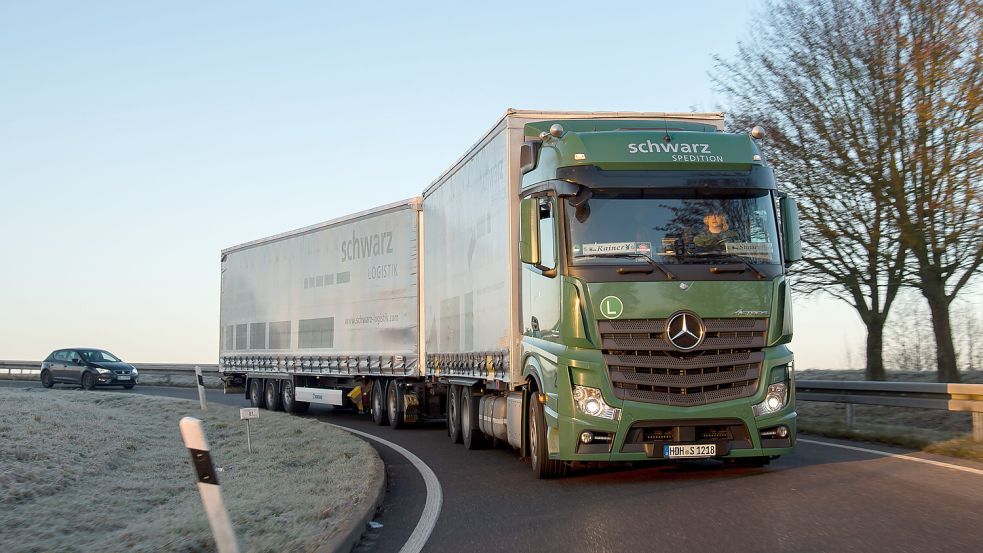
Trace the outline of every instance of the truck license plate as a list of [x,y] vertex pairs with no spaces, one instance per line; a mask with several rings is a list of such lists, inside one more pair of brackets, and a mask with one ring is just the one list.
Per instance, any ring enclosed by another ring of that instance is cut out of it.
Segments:
[[688,445],[664,445],[663,454],[664,458],[701,458],[712,457],[716,455],[716,444],[692,444]]

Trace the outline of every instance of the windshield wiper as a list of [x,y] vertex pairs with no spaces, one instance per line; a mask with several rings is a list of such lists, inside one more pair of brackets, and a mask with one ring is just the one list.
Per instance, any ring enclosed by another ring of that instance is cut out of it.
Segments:
[[[747,261],[741,260],[734,260],[738,263],[741,263],[748,269],[755,273],[758,279],[765,279],[766,275]],[[746,269],[743,268],[738,270],[730,269],[724,269],[715,266],[710,268],[709,271],[714,274],[718,274],[728,272],[736,272],[743,273]]]
[[[589,254],[577,256],[581,258],[586,257],[615,258],[641,258],[645,260],[654,268],[658,268],[665,275],[668,280],[675,280],[676,276],[657,261],[650,256],[646,254],[638,252],[624,252],[622,253],[605,253]],[[624,267],[618,267],[619,274],[624,274],[632,272],[638,272]],[[643,272],[652,273],[654,269]]]

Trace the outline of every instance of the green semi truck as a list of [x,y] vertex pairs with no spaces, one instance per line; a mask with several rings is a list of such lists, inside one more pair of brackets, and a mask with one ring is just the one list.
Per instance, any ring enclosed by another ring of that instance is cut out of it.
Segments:
[[781,193],[754,139],[761,132],[724,133],[722,113],[545,112],[510,110],[480,140],[424,191],[420,197],[223,250],[220,367],[228,390],[244,392],[255,406],[299,412],[316,403],[365,409],[377,423],[402,427],[422,419],[446,419],[449,438],[475,450],[497,440],[517,448],[539,478],[559,476],[571,463],[709,458],[759,465],[794,450],[795,434],[791,302],[785,268],[801,257],[795,201]]

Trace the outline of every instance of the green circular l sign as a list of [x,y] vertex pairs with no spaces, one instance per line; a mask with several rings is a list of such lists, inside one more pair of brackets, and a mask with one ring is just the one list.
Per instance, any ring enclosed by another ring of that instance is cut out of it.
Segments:
[[623,311],[623,303],[617,296],[608,296],[601,300],[600,307],[601,313],[605,318],[614,319],[620,317]]

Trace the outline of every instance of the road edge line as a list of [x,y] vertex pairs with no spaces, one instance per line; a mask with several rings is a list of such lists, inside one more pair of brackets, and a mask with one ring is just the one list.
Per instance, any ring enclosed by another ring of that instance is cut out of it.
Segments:
[[983,469],[969,467],[916,457],[906,454],[894,453],[854,446],[801,438],[797,438],[797,442],[828,446],[867,453],[904,460],[932,465],[966,472],[974,474],[983,475]]
[[343,426],[327,423],[340,429],[380,443],[392,449],[403,456],[411,462],[421,475],[426,486],[427,496],[424,507],[419,520],[412,533],[402,547],[399,553],[420,553],[427,542],[435,526],[442,507],[442,490],[437,476],[422,460],[410,451],[399,445],[368,433]]

